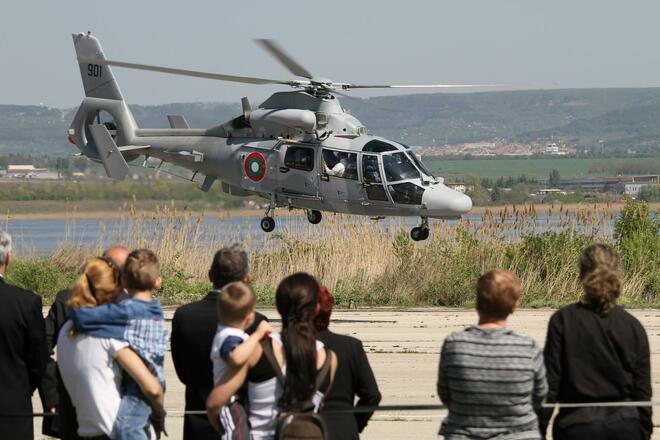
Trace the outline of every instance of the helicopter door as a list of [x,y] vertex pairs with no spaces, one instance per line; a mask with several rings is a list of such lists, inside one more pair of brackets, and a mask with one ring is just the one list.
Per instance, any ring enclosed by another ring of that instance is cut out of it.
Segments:
[[325,148],[323,148],[321,155],[321,175],[320,190],[324,201],[331,205],[332,209],[339,212],[361,213],[351,207],[351,201],[356,202],[360,197],[362,189],[358,175],[358,157],[357,153],[344,152]]
[[363,153],[361,157],[362,183],[363,192],[361,204],[367,212],[370,206],[392,206],[390,199],[384,187],[380,164],[379,163],[379,156],[375,154],[367,154]]
[[316,197],[318,194],[318,174],[315,170],[315,148],[296,145],[283,145],[280,151],[281,162],[278,174],[278,186],[283,194],[294,196]]

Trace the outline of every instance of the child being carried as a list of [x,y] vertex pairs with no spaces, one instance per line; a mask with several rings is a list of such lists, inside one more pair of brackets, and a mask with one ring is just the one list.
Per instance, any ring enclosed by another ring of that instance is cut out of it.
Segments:
[[[164,325],[163,311],[159,301],[153,297],[153,292],[161,287],[160,265],[157,257],[151,250],[139,249],[130,253],[121,274],[122,280],[130,298],[115,304],[108,304],[95,307],[82,307],[75,310],[69,309],[68,314],[73,323],[74,331],[104,338],[113,338],[127,341],[129,345],[142,359],[153,375],[157,377],[165,391],[165,383],[163,367],[165,353],[169,345],[168,333]],[[121,391],[122,399],[114,425],[112,438],[119,440],[144,440],[154,437],[149,425],[154,424],[157,437],[164,428],[164,412],[161,401],[155,407],[144,395],[135,381],[129,376],[124,374]],[[152,407],[160,413],[152,414]]]
[[[260,322],[253,334],[249,335],[244,331],[254,323],[255,315],[256,296],[248,285],[242,282],[233,282],[225,286],[220,292],[217,298],[218,324],[211,350],[210,357],[213,364],[213,375],[214,385],[218,385],[228,368],[240,368],[247,362],[263,338],[273,330],[267,321]],[[218,415],[224,431],[222,440],[232,440],[236,438],[249,438],[246,412],[238,396],[234,396]]]

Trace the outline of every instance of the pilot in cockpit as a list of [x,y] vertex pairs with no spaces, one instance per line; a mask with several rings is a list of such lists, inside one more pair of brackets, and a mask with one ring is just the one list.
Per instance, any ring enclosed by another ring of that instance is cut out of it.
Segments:
[[[343,177],[346,171],[348,164],[348,160],[349,156],[348,153],[337,152],[333,152],[329,154],[326,154],[324,158],[324,171],[326,175],[338,177]],[[333,163],[332,169],[328,166],[328,162]]]

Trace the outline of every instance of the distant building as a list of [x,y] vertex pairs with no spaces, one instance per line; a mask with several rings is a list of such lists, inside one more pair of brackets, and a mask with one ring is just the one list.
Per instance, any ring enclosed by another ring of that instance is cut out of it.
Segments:
[[30,178],[37,177],[41,174],[47,173],[50,171],[46,168],[37,168],[32,165],[8,165],[6,172],[6,177],[13,178]]
[[549,144],[545,147],[544,154],[549,155],[564,155],[568,154],[566,149],[561,149],[558,145],[558,144],[553,142]]
[[638,176],[630,176],[625,180],[618,183],[616,187],[617,193],[629,196],[637,196],[641,190],[645,186],[658,186],[660,183],[660,175],[640,175]]
[[450,188],[462,193],[465,193],[467,189],[465,184],[461,182],[445,182],[445,185]]
[[[573,191],[579,188],[586,192],[615,192],[621,194],[634,196],[638,194],[641,188],[646,185],[660,185],[660,175],[632,175],[630,176],[598,177],[590,178],[562,179],[559,185],[562,191]],[[549,179],[541,179],[537,182],[544,185],[549,185]]]

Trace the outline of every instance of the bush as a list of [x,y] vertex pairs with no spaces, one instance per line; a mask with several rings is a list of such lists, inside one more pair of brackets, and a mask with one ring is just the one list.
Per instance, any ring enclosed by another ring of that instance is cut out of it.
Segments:
[[44,306],[50,304],[58,291],[71,288],[77,276],[75,267],[65,268],[59,267],[46,257],[33,260],[12,260],[8,268],[7,279],[8,282],[17,286],[41,295]]
[[660,229],[660,221],[651,217],[648,206],[645,202],[628,200],[615,225],[614,235],[620,250],[624,268],[628,270],[643,270],[647,268],[654,270],[660,269],[660,237],[658,233]]

